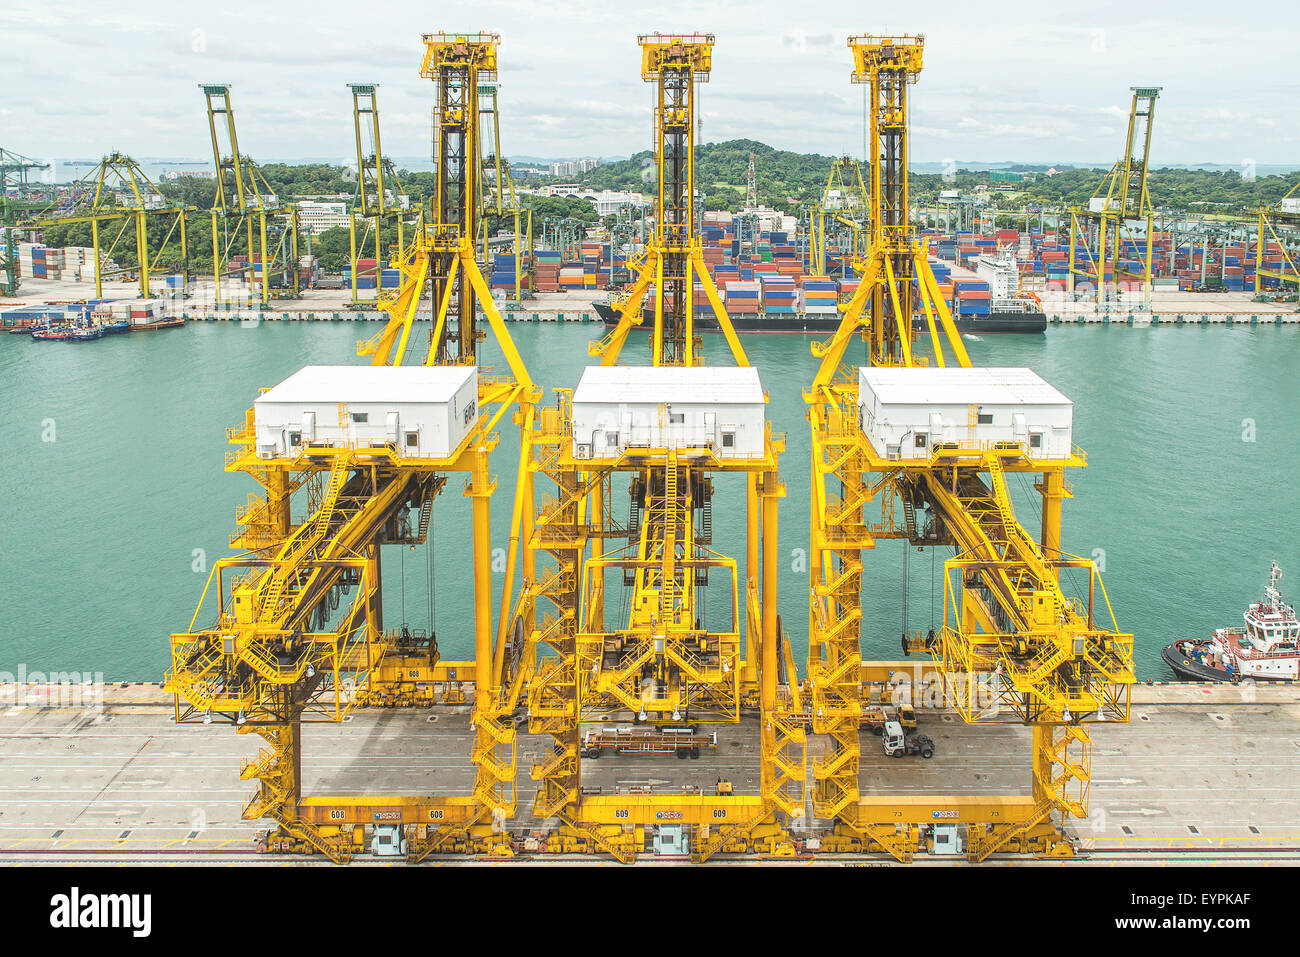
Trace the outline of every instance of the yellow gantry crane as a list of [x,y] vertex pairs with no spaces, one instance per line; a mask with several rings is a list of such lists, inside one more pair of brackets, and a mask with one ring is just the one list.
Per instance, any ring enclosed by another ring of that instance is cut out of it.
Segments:
[[[1300,286],[1300,267],[1297,263],[1296,232],[1300,227],[1300,182],[1276,203],[1259,208],[1256,250],[1255,293],[1263,291],[1263,278],[1269,277],[1278,279],[1280,283],[1290,282]],[[1266,266],[1265,244],[1270,241],[1278,244],[1282,267],[1275,269]]]
[[[972,400],[958,426],[936,417],[881,448],[867,394],[891,376],[926,406],[938,391],[959,396],[986,371],[973,369],[907,213],[907,92],[922,68],[923,37],[850,37],[855,81],[870,85],[871,246],[854,264],[863,278],[833,337],[812,347],[821,364],[806,397],[812,440],[810,632],[807,687],[802,689],[777,610],[779,461],[785,442],[766,419],[766,397],[704,266],[693,199],[695,85],[709,77],[713,37],[642,35],[642,77],[656,86],[657,220],[629,293],[614,303],[618,325],[589,351],[601,362],[545,407],[491,295],[475,254],[483,207],[481,86],[496,82],[497,34],[427,34],[421,75],[435,82],[437,185],[426,216],[396,259],[402,287],[379,298],[388,322],[357,350],[368,366],[310,367],[260,397],[230,437],[227,470],[248,473],[264,489],[237,512],[236,555],[217,561],[188,630],[172,635],[166,686],[176,696],[177,720],[219,720],[267,741],[240,774],[258,784],[243,814],[276,822],[275,849],[317,851],[344,862],[364,846],[368,826],[413,862],[442,852],[507,857],[514,849],[504,824],[516,813],[516,723],[550,739],[532,766],[535,818],[559,823],[546,833],[547,852],[605,853],[629,862],[644,848],[648,826],[685,828],[694,861],[722,853],[794,854],[805,806],[806,727],[819,736],[812,814],[826,825],[821,851],[890,854],[906,862],[943,828],[961,829],[970,860],[1001,851],[1071,854],[1063,818],[1087,814],[1091,721],[1127,721],[1133,637],[1119,632],[1092,563],[1060,551],[1065,469],[1085,464],[1072,443],[1013,425],[1014,441],[986,437],[993,418]],[[956,550],[945,566],[943,629],[904,637],[904,650],[932,654],[915,672],[969,723],[1020,723],[1033,729],[1031,788],[1024,796],[865,794],[860,777],[864,683],[881,682],[908,664],[862,660],[862,552],[887,539]],[[303,718],[339,721],[358,706],[464,701],[471,681],[474,785],[467,795],[303,795]],[[738,724],[756,706],[761,747],[757,794],[719,785],[716,793],[588,792],[582,761],[598,756],[583,726],[632,716],[635,731],[690,743],[700,723]],[[443,661],[434,635],[384,625],[381,547],[428,546],[435,502],[453,472],[464,472],[472,510],[473,660]],[[473,386],[453,411],[458,437],[440,449],[393,411],[381,430],[345,385],[360,380],[392,390]],[[520,459],[496,626],[490,552],[491,455],[508,412],[520,431]],[[714,475],[747,476],[745,566],[713,549]],[[693,325],[697,281],[727,343],[735,366],[706,366]],[[1010,475],[1036,476],[1043,523],[1037,539],[1017,523],[1007,482]],[[313,407],[284,421],[265,418],[291,381]],[[648,330],[649,363],[618,366],[632,329]],[[489,333],[508,367],[499,373],[481,363]],[[426,342],[411,343],[424,304],[434,319]],[[1085,596],[1067,593],[1059,579],[1087,571]],[[615,519],[614,492],[628,489],[628,521]],[[864,366],[845,362],[854,340],[865,343]]]
[[866,252],[870,238],[870,225],[867,218],[870,200],[869,191],[863,178],[861,164],[849,156],[834,158],[819,205],[810,211],[810,270],[815,275],[827,275],[827,236],[834,236],[840,247],[837,251],[847,256],[858,257]]
[[[656,148],[658,167],[656,221],[654,233],[641,253],[627,262],[634,279],[625,293],[610,303],[619,321],[610,334],[592,348],[592,354],[601,356],[603,365],[613,363],[632,328],[641,323],[647,293],[653,293],[651,357],[654,367],[663,364],[694,366],[699,339],[694,333],[694,284],[701,284],[716,315],[726,314],[705,263],[696,220],[694,169],[695,134],[690,125],[695,119],[696,84],[707,82],[711,66],[712,36],[674,37],[641,37],[643,80],[656,83]],[[729,322],[722,326],[734,358],[744,354]]]
[[[833,337],[812,347],[822,362],[806,398],[812,431],[812,561],[808,676],[811,693],[808,721],[826,745],[813,764],[815,817],[835,822],[821,848],[836,851],[886,851],[909,862],[935,823],[963,828],[967,857],[977,861],[998,850],[1068,853],[1070,848],[1052,814],[1085,815],[1090,746],[1083,722],[1127,719],[1133,637],[1103,626],[1092,601],[1100,586],[1092,563],[1060,552],[1060,520],[1065,468],[1084,465],[1082,452],[1048,458],[1032,440],[992,442],[977,438],[986,420],[978,405],[970,405],[959,441],[949,441],[932,415],[928,434],[907,434],[911,447],[876,448],[865,432],[868,415],[863,387],[877,371],[919,390],[915,401],[926,402],[935,390],[962,391],[974,371],[907,214],[907,92],[922,68],[923,36],[851,36],[854,81],[868,84],[872,244],[855,266],[863,278]],[[890,537],[912,545],[955,546],[957,557],[945,563],[945,619],[941,634],[905,636],[905,650],[930,650],[937,660],[919,670],[970,723],[1019,722],[1033,726],[1032,793],[1022,798],[987,795],[869,795],[862,792],[860,731],[864,682],[879,682],[909,667],[903,662],[862,662],[862,552]],[[1037,542],[1016,522],[1005,477],[1015,472],[1041,475],[1042,531]],[[1088,569],[1087,603],[1063,594],[1058,579],[1062,568]],[[913,350],[913,317],[923,314],[932,356]],[[864,368],[844,363],[846,351],[857,337],[867,345]]]
[[[559,389],[556,406],[544,408],[530,440],[534,473],[553,483],[528,534],[538,564],[521,601],[532,619],[510,696],[527,694],[530,731],[550,734],[553,744],[531,771],[538,784],[533,814],[562,823],[557,839],[565,849],[606,852],[630,862],[645,845],[646,826],[664,824],[689,828],[693,860],[704,860],[720,850],[793,854],[787,825],[803,815],[803,733],[787,717],[799,699],[792,659],[777,616],[777,503],[785,492],[776,472],[785,437],[773,433],[764,413],[766,399],[704,266],[692,195],[696,86],[710,75],[712,35],[641,35],[642,77],[654,85],[658,185],[655,231],[637,262],[630,292],[614,303],[619,325],[590,349],[602,364],[588,368],[576,392]],[[762,748],[760,793],[694,795],[641,793],[583,794],[582,771],[584,747],[583,722],[605,722],[626,713],[645,729],[681,730],[684,722],[740,722],[742,705],[758,704]],[[742,472],[748,479],[746,581],[740,585],[738,562],[712,549],[713,473]],[[734,369],[705,366],[693,327],[693,287],[700,282],[736,363]],[[649,365],[615,368],[631,330],[643,323],[642,300],[654,296]],[[727,412],[692,409],[720,390],[748,392],[750,431],[727,422]],[[625,481],[631,503],[626,524],[614,519],[611,496]],[[729,593],[722,622],[708,621],[708,589]],[[620,604],[608,593],[621,582],[625,593]]]
[[[300,294],[298,246],[299,219],[296,205],[280,203],[254,160],[240,153],[229,84],[200,84],[205,100],[216,178],[216,190],[211,211],[215,302],[222,302],[222,281],[234,275],[248,275],[250,295],[256,286],[256,299],[264,306],[273,298],[297,298]],[[241,247],[250,262],[242,266],[232,266],[232,260]]]
[[[488,466],[501,419],[512,409],[527,436],[538,394],[489,293],[473,252],[478,211],[474,85],[496,73],[496,34],[429,34],[421,75],[435,80],[441,112],[439,180],[429,219],[399,258],[403,286],[380,303],[390,318],[375,336],[357,346],[377,375],[356,366],[301,370],[317,403],[338,408],[338,426],[307,412],[286,429],[267,431],[256,407],[231,431],[227,470],[247,472],[265,489],[236,513],[240,528],[231,541],[245,553],[217,562],[204,592],[218,595],[211,625],[197,628],[202,600],[188,631],[172,635],[172,662],[165,685],[177,696],[177,720],[220,719],[266,739],[268,747],[241,768],[241,777],[259,782],[244,816],[275,821],[274,848],[321,852],[342,863],[364,847],[365,826],[375,824],[412,862],[438,852],[510,854],[510,841],[499,825],[515,812],[515,725],[498,692],[506,638],[505,610],[522,549],[517,534],[511,539],[497,648],[494,652],[489,503],[497,484]],[[302,795],[301,769],[303,717],[339,721],[360,704],[425,705],[442,685],[445,701],[460,701],[471,678],[474,686],[473,712],[475,784],[469,795]],[[433,634],[383,626],[380,546],[427,546],[434,502],[452,472],[467,473],[466,494],[472,501],[473,661],[443,661]],[[394,412],[381,439],[356,429],[368,417],[336,383],[360,376],[371,390],[411,386],[422,392],[450,383],[474,382],[474,392],[452,412],[466,433],[454,446],[427,451],[428,434],[400,423]],[[509,369],[497,374],[479,363],[483,334],[474,325],[481,307]],[[426,347],[410,350],[414,316],[427,300],[438,317]],[[514,510],[517,522],[527,500],[522,468]],[[295,525],[290,508],[306,504],[307,519]]]
[[491,122],[491,137],[485,134],[482,139],[485,186],[482,194],[483,206],[478,240],[483,261],[490,261],[494,239],[488,235],[488,217],[510,218],[513,228],[510,247],[514,260],[514,289],[512,297],[515,302],[520,302],[528,272],[524,265],[525,254],[531,262],[533,251],[532,210],[521,206],[507,162],[501,157],[499,88],[497,83],[482,83],[478,88],[480,123]]
[[[1103,178],[1086,209],[1076,206],[1070,208],[1068,291],[1073,293],[1077,276],[1094,285],[1098,302],[1104,301],[1108,289],[1107,274],[1113,275],[1115,282],[1122,275],[1143,280],[1144,301],[1150,302],[1154,215],[1147,180],[1155,105],[1161,87],[1133,87],[1124,155]],[[1121,246],[1126,241],[1135,242],[1130,227],[1135,223],[1144,224],[1145,255],[1140,273],[1121,267]]]
[[[174,268],[167,255],[169,250],[177,257],[187,288],[189,277],[187,219],[193,208],[168,203],[158,188],[132,158],[120,153],[112,153],[101,160],[92,171],[72,186],[69,192],[71,199],[49,206],[23,225],[39,228],[84,223],[90,223],[94,261],[96,298],[103,298],[104,259],[134,258],[141,298],[150,298],[150,279]],[[157,255],[150,254],[150,225],[163,233]],[[112,236],[106,248],[102,242],[106,229]]]
[[[381,271],[378,264],[383,258],[382,236],[387,226],[395,235],[398,250],[405,249],[404,217],[408,215],[406,197],[392,162],[382,151],[376,84],[349,84],[353,102],[353,113],[358,175],[358,190],[357,199],[349,219],[351,282],[351,295],[354,306],[361,301],[358,292],[358,257],[366,251],[367,242],[373,234],[373,249],[375,260],[376,299],[382,294]],[[358,238],[358,222],[362,232]]]

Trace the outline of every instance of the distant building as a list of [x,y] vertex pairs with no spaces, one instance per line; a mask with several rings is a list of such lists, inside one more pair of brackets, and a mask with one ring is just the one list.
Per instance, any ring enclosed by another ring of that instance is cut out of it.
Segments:
[[216,171],[213,169],[204,169],[182,170],[171,170],[163,172],[159,177],[161,180],[172,181],[185,177],[189,177],[199,179],[212,180],[216,180]]
[[797,219],[767,206],[760,205],[756,207],[745,207],[742,211],[742,215],[753,216],[757,219],[760,230],[771,230],[792,232],[796,229]]
[[579,194],[579,197],[586,200],[594,205],[598,214],[603,217],[617,214],[618,210],[624,206],[629,206],[639,207],[645,204],[642,193],[607,190],[600,191],[585,191]]
[[594,169],[601,163],[600,159],[589,159],[561,161],[549,164],[549,174],[553,176],[574,176]]
[[628,205],[638,207],[648,205],[642,193],[608,190],[596,190],[583,187],[577,184],[556,184],[534,188],[519,188],[515,191],[521,195],[550,196],[582,199],[592,204],[602,217],[616,214],[621,207]]
[[324,202],[304,200],[297,204],[299,219],[303,229],[315,236],[330,228],[349,226],[349,217],[345,202]]

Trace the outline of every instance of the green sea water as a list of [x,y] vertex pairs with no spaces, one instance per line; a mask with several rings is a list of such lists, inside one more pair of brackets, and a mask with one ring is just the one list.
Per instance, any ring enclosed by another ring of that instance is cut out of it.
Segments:
[[[158,680],[167,666],[168,634],[187,629],[213,561],[228,554],[235,507],[258,487],[244,475],[224,473],[225,429],[240,422],[258,387],[272,386],[305,364],[355,363],[355,340],[376,330],[374,325],[194,323],[181,330],[113,337],[89,343],[39,343],[22,336],[0,336],[0,384],[4,447],[0,505],[0,672],[101,672],[111,680]],[[1074,440],[1087,451],[1088,467],[1069,475],[1075,496],[1064,504],[1063,548],[1105,560],[1104,580],[1120,627],[1135,634],[1140,678],[1172,678],[1158,657],[1164,643],[1238,621],[1247,602],[1257,600],[1272,559],[1288,573],[1283,591],[1300,593],[1300,521],[1300,327],[1051,327],[1045,336],[992,336],[966,340],[976,365],[1029,365],[1075,401]],[[807,653],[807,575],[797,550],[808,548],[809,442],[801,391],[816,367],[804,335],[748,335],[742,341],[771,396],[770,419],[788,438],[781,470],[787,494],[781,506],[781,612],[798,660]],[[424,550],[385,548],[386,621],[435,626],[444,658],[470,656],[469,501],[454,478],[435,509],[432,574]],[[886,541],[865,556],[863,647],[866,657],[896,657],[902,627],[903,545]],[[576,386],[596,325],[512,324],[511,332],[535,379],[547,389]],[[926,549],[908,559],[908,628],[923,630],[942,619],[942,562],[951,550]],[[719,480],[714,519],[715,549],[739,558],[744,576],[744,480],[729,475]],[[491,467],[502,487],[492,506],[494,546],[506,547],[518,441],[506,425]],[[1027,479],[1010,478],[1022,523],[1036,532],[1039,520]],[[721,337],[708,336],[705,355],[721,364],[728,360]],[[711,623],[726,613],[720,589],[708,608]],[[630,361],[644,345],[634,337],[625,351]]]

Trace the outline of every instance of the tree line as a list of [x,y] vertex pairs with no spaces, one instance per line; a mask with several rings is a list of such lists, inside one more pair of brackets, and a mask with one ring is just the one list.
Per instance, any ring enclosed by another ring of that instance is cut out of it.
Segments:
[[[745,202],[750,154],[754,158],[759,203],[791,214],[820,202],[834,158],[826,155],[779,150],[754,140],[742,139],[696,147],[696,182],[709,209],[739,211]],[[1149,172],[1148,186],[1152,204],[1200,213],[1245,215],[1284,196],[1295,183],[1295,175],[1255,176],[1240,172],[1161,167]],[[1029,174],[1027,178],[993,194],[1000,209],[1086,205],[1108,171],[1094,168],[1068,168],[1049,176],[1043,166],[1013,167]],[[283,203],[314,196],[343,196],[350,206],[357,193],[356,173],[343,165],[274,163],[260,167],[269,187]],[[206,213],[215,202],[216,184],[211,180],[184,176],[158,184],[169,202],[199,211],[188,219],[189,270],[199,272],[212,269],[212,220]],[[658,187],[653,152],[644,150],[624,160],[608,163],[566,180],[586,188],[641,192],[650,200]],[[576,219],[591,227],[603,223],[594,206],[578,197],[519,195],[520,206],[532,211],[533,242],[540,241],[546,218]],[[960,169],[948,174],[911,173],[909,183],[914,202],[932,203],[944,189],[968,193],[995,186],[988,171]],[[350,262],[349,230],[335,227],[316,236],[299,235],[299,252],[316,255],[326,271],[340,271]],[[154,221],[149,232],[150,260],[180,270],[179,233]],[[101,246],[120,264],[137,262],[134,230],[110,224],[101,227]],[[413,208],[426,207],[436,190],[436,174],[430,171],[399,170],[396,174]],[[49,246],[91,246],[91,225],[82,223],[46,227],[42,239]],[[242,232],[220,236],[220,244],[232,255],[249,254]],[[513,217],[488,213],[485,226],[490,234],[513,228]],[[517,173],[517,186],[537,186],[558,182],[559,178]],[[396,241],[396,227],[386,223],[381,240],[382,259]],[[360,257],[373,257],[373,239],[366,239]],[[1015,219],[999,215],[999,225],[1015,225]],[[218,220],[218,229],[228,229],[228,223]]]

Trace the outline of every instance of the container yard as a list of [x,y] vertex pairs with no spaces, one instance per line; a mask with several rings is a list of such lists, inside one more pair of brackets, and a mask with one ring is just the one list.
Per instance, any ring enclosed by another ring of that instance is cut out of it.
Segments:
[[[1300,317],[1300,219],[1290,195],[1229,235],[1199,230],[1151,205],[1148,183],[1162,87],[1132,87],[1124,152],[1088,202],[1054,209],[1051,225],[948,222],[911,196],[912,129],[935,53],[921,34],[835,36],[845,103],[861,102],[865,162],[836,160],[819,203],[789,214],[758,206],[754,153],[741,213],[710,208],[695,180],[708,87],[725,68],[726,33],[642,33],[625,71],[652,103],[642,218],[603,225],[533,214],[501,158],[502,132],[531,121],[498,83],[516,52],[494,31],[409,36],[409,74],[432,99],[432,193],[411,205],[382,142],[375,84],[352,84],[357,199],[343,210],[351,246],[342,271],[322,269],[294,200],[276,196],[274,174],[240,151],[230,85],[201,84],[217,188],[209,210],[168,200],[134,161],[114,152],[84,182],[127,178],[111,203],[83,184],[56,204],[5,211],[8,293],[0,302],[0,381],[12,379],[16,422],[39,421],[49,462],[12,488],[5,518],[30,553],[74,530],[95,551],[104,533],[78,509],[93,480],[79,455],[117,461],[116,519],[191,563],[180,578],[141,567],[98,584],[103,600],[69,612],[88,567],[70,556],[59,580],[14,585],[15,653],[36,661],[49,637],[102,619],[105,645],[139,643],[108,620],[151,626],[138,676],[0,670],[0,859],[7,865],[293,865],[348,874],[359,865],[546,865],[889,866],[894,874],[954,868],[1273,865],[1300,862],[1300,688],[1293,676],[1300,628],[1282,576],[1295,557],[1290,449],[1279,448]],[[1245,385],[1253,363],[1267,399],[1241,403],[1237,385],[1183,402],[1215,358]],[[1242,503],[1215,513],[1223,548],[1196,560],[1225,474]],[[76,221],[94,226],[92,246],[45,247],[42,234]],[[211,227],[211,268],[195,268],[189,254],[197,221]],[[75,388],[103,390],[107,421],[86,425],[92,400]],[[117,561],[142,551],[128,530],[116,542]],[[146,388],[143,364],[167,370],[165,386]],[[115,393],[140,387],[141,420]],[[50,382],[50,410],[22,396]],[[213,507],[235,520],[211,533]]]

